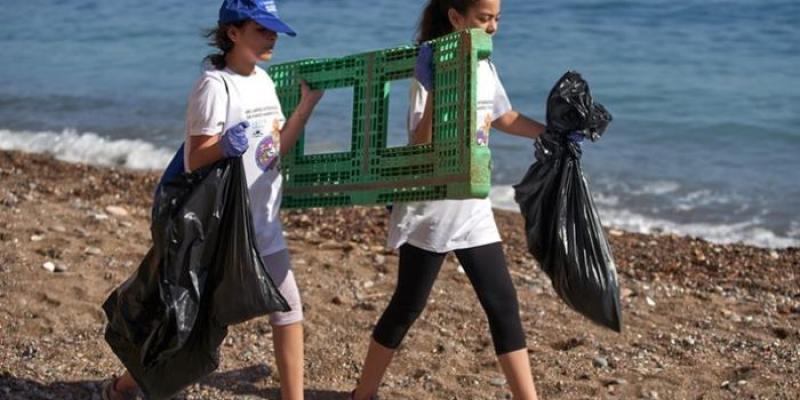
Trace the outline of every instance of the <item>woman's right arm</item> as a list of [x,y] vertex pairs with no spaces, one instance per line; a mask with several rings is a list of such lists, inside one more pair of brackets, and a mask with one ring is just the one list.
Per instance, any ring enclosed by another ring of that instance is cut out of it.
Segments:
[[224,134],[206,135],[190,135],[189,144],[189,169],[193,171],[198,168],[204,167],[224,158],[229,158],[238,157],[245,153],[249,146],[246,131],[250,124],[246,121],[242,121],[228,129]]
[[223,152],[220,139],[222,133],[215,135],[193,135],[189,137],[189,158],[188,162],[189,170],[193,171],[212,164],[224,158]]
[[[427,144],[432,142],[433,99],[433,95],[432,91],[434,79],[434,54],[433,47],[429,44],[424,44],[420,46],[414,69],[414,78],[419,86],[412,86],[411,107],[418,110],[421,102],[421,97],[424,96],[424,106],[422,116],[413,130],[410,140],[411,145]],[[410,120],[414,116],[415,110],[412,110]]]
[[195,85],[189,97],[186,119],[186,144],[187,166],[190,172],[212,164],[225,157],[222,142],[223,132],[227,116],[228,96],[225,83],[219,75],[209,73],[201,77]]
[[432,95],[429,94],[426,98],[423,114],[412,135],[411,141],[411,145],[427,144],[432,142],[432,128],[433,104]]

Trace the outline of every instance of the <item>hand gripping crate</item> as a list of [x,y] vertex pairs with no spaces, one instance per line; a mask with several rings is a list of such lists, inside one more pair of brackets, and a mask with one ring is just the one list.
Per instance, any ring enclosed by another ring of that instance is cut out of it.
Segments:
[[[492,49],[491,37],[483,31],[478,29],[454,33],[433,41],[435,69],[434,111],[432,142],[428,144],[387,148],[388,111],[391,82],[412,77],[419,48],[410,46],[365,53],[334,59],[311,59],[275,65],[269,69],[285,114],[290,116],[300,100],[300,78],[316,89],[353,88],[353,117],[350,151],[321,154],[305,155],[304,134],[300,137],[296,147],[281,160],[284,181],[283,208],[290,208],[385,204],[395,202],[446,199],[483,198],[489,194],[491,156],[488,147],[478,143],[476,135],[478,124],[476,113],[477,62],[490,56]],[[345,133],[332,132],[326,137]]]

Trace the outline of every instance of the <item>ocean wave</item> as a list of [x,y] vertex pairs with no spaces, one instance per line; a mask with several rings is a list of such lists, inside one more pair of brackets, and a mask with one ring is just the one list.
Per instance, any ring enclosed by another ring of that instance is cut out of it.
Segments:
[[681,187],[679,183],[672,181],[655,181],[653,182],[648,182],[644,184],[636,190],[631,190],[630,194],[637,195],[662,195],[674,192],[678,190]]
[[800,237],[800,220],[796,220],[791,222],[789,230],[788,235],[792,237]]
[[639,204],[646,203],[653,205],[655,209],[671,209],[681,212],[690,212],[706,208],[717,208],[734,209],[740,212],[747,210],[752,199],[734,191],[687,185],[671,180],[663,180],[631,182],[603,180],[595,183],[593,193],[595,201],[598,205],[612,206],[635,203]]
[[757,218],[742,222],[717,224],[701,223],[681,223],[655,217],[647,216],[622,209],[609,209],[600,207],[599,211],[604,225],[621,229],[626,231],[649,234],[669,233],[699,237],[718,244],[742,243],[754,246],[768,248],[783,248],[800,246],[800,242],[797,238],[782,236],[764,227],[761,220]]
[[141,170],[160,170],[164,168],[174,154],[174,150],[158,147],[148,142],[136,139],[127,139],[111,140],[92,132],[79,133],[72,129],[66,129],[61,132],[52,132],[12,131],[0,128],[0,150],[14,150],[31,153],[40,153],[49,154],[62,161],[105,166],[113,166]]
[[[764,248],[783,248],[800,246],[800,222],[793,222],[792,227],[786,236],[779,235],[763,226],[763,222],[758,216],[747,221],[732,223],[683,223],[633,212],[623,208],[614,202],[604,201],[615,196],[593,194],[603,225],[630,232],[649,234],[660,234],[664,233],[700,237],[711,242],[720,244],[741,243]],[[512,186],[498,186],[492,188],[490,196],[494,207],[511,211],[519,212],[519,207],[514,200],[514,192]]]
[[[170,160],[174,150],[160,147],[146,141],[135,139],[112,140],[91,132],[79,133],[72,129],[66,129],[61,132],[12,131],[0,128],[0,149],[49,154],[62,161],[83,163],[104,166],[111,166],[142,170],[162,170]],[[638,213],[625,209],[619,197],[606,191],[593,193],[604,225],[633,232],[644,233],[671,233],[700,237],[716,243],[730,243],[739,242],[760,247],[777,248],[800,246],[800,221],[793,221],[785,237],[763,227],[763,222],[756,216],[745,222],[716,224],[702,223],[682,223]],[[519,208],[514,199],[514,188],[509,185],[498,185],[493,187],[490,194],[494,207],[519,212]],[[668,195],[678,190],[677,183],[664,181],[640,188],[641,192],[662,195]],[[711,198],[710,194],[701,191],[687,193],[683,199],[685,204],[704,204]]]

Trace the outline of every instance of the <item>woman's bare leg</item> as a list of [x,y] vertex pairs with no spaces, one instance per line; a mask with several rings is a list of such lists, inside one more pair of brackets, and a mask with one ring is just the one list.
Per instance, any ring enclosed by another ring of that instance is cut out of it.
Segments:
[[280,378],[281,390],[281,398],[284,400],[301,400],[304,396],[303,390],[304,358],[303,331],[302,321],[292,324],[281,326],[273,326],[273,336],[274,350]]

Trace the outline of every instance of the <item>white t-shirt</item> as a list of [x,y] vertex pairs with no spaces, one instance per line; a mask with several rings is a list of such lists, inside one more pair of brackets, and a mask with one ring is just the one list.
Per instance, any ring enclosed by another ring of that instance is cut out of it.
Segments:
[[[443,253],[459,249],[471,248],[501,241],[492,211],[491,200],[485,199],[446,200],[402,203],[394,204],[391,215],[387,245],[391,248],[397,248],[406,243],[433,252]],[[476,134],[479,145],[488,145],[490,131],[492,122],[512,109],[504,88],[491,62],[486,59],[478,63],[477,74],[477,116],[478,126]],[[412,80],[408,121],[409,137],[411,137],[423,115],[427,96],[427,92],[416,80]]]
[[[284,238],[279,213],[281,201],[282,179],[280,172],[280,132],[285,121],[272,79],[264,70],[257,66],[251,76],[240,75],[227,68],[222,70],[210,69],[204,72],[195,85],[189,98],[186,121],[186,140],[195,135],[216,135],[245,120],[250,124],[247,133],[249,147],[242,157],[247,182],[256,243],[261,254],[269,255],[287,248]],[[184,165],[188,171],[188,145]]]

